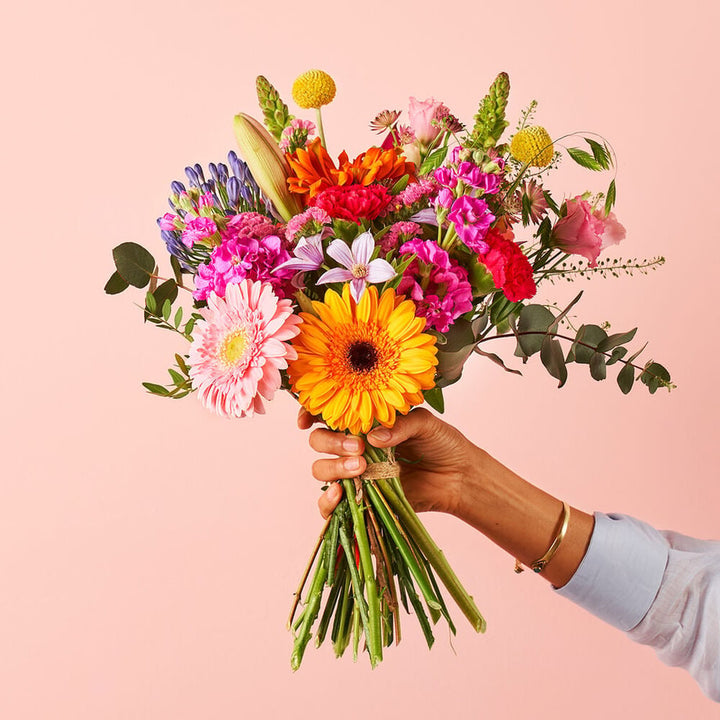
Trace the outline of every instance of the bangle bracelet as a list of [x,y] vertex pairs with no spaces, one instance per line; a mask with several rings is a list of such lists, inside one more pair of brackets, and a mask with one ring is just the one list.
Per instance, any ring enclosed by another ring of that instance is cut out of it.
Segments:
[[[532,562],[529,566],[534,572],[539,573],[543,570],[552,559],[557,551],[566,534],[569,522],[570,512],[570,508],[567,503],[563,500],[563,513],[560,528],[547,551],[542,557]],[[524,569],[519,560],[515,560],[515,573],[521,573]]]

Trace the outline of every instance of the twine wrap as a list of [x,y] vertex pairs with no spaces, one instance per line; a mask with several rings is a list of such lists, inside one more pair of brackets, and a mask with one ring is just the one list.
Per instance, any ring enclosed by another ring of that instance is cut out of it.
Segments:
[[387,460],[382,462],[369,463],[364,473],[360,476],[360,480],[366,480],[389,479],[399,477],[400,471],[400,465],[395,460],[393,447],[387,450]]

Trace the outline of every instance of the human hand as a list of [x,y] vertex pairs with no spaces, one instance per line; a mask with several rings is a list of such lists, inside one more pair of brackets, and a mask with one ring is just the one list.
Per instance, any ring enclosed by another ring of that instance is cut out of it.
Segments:
[[[423,408],[417,408],[406,415],[398,415],[393,428],[377,427],[367,435],[367,441],[376,448],[395,448],[395,456],[401,467],[400,478],[406,496],[416,511],[434,510],[458,515],[463,487],[468,479],[468,471],[477,467],[482,451],[465,438],[459,431]],[[330,485],[318,502],[322,515],[328,518],[342,497],[342,487],[334,481],[359,476],[365,471],[367,464],[363,455],[365,444],[362,438],[318,427],[310,434],[309,443],[315,451],[338,456],[313,462],[312,473],[315,478]],[[298,416],[298,426],[302,429],[309,429],[318,420],[302,408]]]

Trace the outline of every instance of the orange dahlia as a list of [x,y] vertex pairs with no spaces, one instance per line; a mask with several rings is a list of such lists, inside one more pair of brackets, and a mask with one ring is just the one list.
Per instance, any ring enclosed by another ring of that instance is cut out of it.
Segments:
[[377,287],[368,287],[357,304],[350,294],[350,287],[346,283],[341,295],[332,290],[327,291],[323,302],[312,302],[314,314],[300,313],[303,320],[298,336],[291,342],[299,357],[289,364],[288,372],[292,387],[302,406],[314,415],[320,415],[332,429],[367,433],[376,421],[387,427],[394,425],[396,413],[404,414],[424,400],[422,391],[433,388],[436,362],[435,336],[424,333],[425,319],[416,317],[414,303],[388,289],[378,298]]
[[362,153],[351,162],[344,150],[340,155],[336,166],[318,137],[305,148],[300,148],[293,153],[286,156],[291,168],[291,173],[288,178],[289,189],[294,193],[305,194],[311,198],[329,187],[355,184],[366,185],[386,181],[386,184],[391,184],[408,174],[413,182],[416,178],[416,171],[414,163],[408,162],[395,148],[385,149],[374,147]]

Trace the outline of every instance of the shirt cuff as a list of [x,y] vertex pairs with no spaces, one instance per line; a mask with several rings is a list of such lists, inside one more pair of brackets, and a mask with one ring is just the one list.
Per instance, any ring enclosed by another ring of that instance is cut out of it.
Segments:
[[669,547],[667,542],[659,532],[645,523],[625,515],[594,513],[595,525],[586,554],[571,579],[556,592],[582,607],[597,617],[623,631],[631,630],[643,619],[655,599],[662,580],[668,559]]

